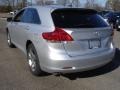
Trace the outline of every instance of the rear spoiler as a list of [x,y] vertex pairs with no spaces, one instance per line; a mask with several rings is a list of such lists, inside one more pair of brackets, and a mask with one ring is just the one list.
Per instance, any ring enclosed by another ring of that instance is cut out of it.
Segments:
[[95,10],[91,9],[79,8],[58,8],[60,9],[56,9],[51,13],[64,12],[80,12],[82,14],[95,14],[99,13]]

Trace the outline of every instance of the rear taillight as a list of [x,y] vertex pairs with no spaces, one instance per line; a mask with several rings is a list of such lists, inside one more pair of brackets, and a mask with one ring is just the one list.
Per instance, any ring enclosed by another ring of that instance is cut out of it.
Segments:
[[60,28],[54,28],[56,29],[52,32],[46,32],[42,34],[43,38],[48,41],[54,42],[65,41],[73,41],[73,38],[66,32],[62,29]]

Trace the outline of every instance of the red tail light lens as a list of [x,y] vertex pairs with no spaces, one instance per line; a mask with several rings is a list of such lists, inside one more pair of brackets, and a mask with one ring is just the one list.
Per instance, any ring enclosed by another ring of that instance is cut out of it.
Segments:
[[43,38],[46,40],[54,42],[61,41],[73,41],[72,37],[66,32],[60,28],[54,28],[56,29],[52,32],[46,32],[42,34]]

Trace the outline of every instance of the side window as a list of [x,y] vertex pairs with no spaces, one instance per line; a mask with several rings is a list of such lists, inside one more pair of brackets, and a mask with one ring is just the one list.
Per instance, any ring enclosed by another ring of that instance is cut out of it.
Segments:
[[21,22],[27,23],[31,23],[33,18],[32,12],[28,9],[26,9],[23,16],[21,20]]
[[41,23],[38,13],[36,9],[33,9],[32,12],[33,14],[33,18],[32,23],[38,24],[42,24]]
[[13,21],[16,22],[20,22],[22,17],[25,10],[20,11],[16,16],[15,16]]
[[26,10],[23,16],[21,21],[25,23],[39,24],[41,23],[39,17],[37,10],[32,8],[30,8]]

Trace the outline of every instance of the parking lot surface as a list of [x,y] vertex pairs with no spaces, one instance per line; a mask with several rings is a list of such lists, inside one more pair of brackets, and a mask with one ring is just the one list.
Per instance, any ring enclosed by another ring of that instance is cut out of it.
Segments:
[[29,71],[28,65],[27,64],[26,57],[18,48],[10,49],[7,45],[5,30],[6,22],[4,19],[0,19],[0,90],[120,90],[120,50],[119,51],[120,45],[120,32],[115,31],[115,35],[114,40],[117,50],[116,48],[116,53],[115,57],[112,62],[108,64],[103,67],[98,69],[80,73],[68,74],[59,76],[51,75],[51,74],[39,77],[36,77],[32,75]]

